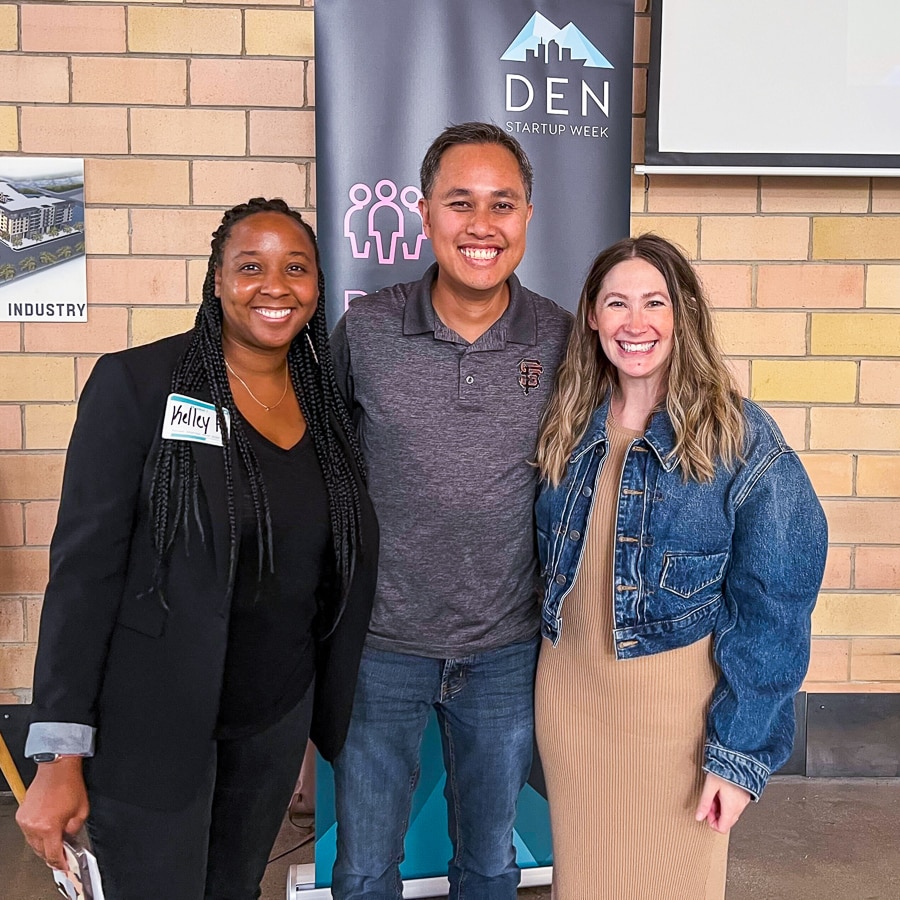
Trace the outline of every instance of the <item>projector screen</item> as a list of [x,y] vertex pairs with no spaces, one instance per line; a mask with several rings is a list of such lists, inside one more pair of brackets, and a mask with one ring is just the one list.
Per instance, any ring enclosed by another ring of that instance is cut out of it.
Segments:
[[654,0],[651,27],[651,57],[648,86],[646,164],[637,171],[781,171],[840,174],[900,174],[900,0]]

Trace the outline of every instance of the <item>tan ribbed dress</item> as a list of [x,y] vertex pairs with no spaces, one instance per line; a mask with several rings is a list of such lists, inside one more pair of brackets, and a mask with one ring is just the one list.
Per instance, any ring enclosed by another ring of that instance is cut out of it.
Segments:
[[554,855],[553,900],[720,900],[724,899],[728,837],[693,819],[704,777],[701,768],[706,712],[718,675],[708,638],[686,647],[636,659],[616,661],[612,635],[613,621],[611,592],[616,502],[625,455],[631,440],[640,434],[623,429],[609,417],[610,450],[599,479],[578,577],[563,605],[561,639],[555,648],[545,639],[541,648],[536,687],[536,730],[549,796]]

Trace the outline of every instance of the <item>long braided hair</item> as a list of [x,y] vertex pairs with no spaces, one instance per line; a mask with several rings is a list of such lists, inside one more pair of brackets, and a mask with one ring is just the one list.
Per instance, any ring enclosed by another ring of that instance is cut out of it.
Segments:
[[[257,213],[276,212],[292,218],[305,230],[313,245],[318,273],[319,300],[309,324],[293,339],[286,358],[291,382],[311,434],[327,490],[337,574],[341,584],[341,604],[331,624],[332,630],[342,613],[360,544],[360,500],[352,465],[335,427],[341,430],[360,475],[366,470],[349,414],[337,387],[329,345],[324,306],[325,286],[316,237],[308,223],[281,199],[254,198],[227,211],[212,237],[210,257],[201,300],[188,347],[172,372],[171,392],[185,394],[207,387],[217,411],[223,448],[230,544],[228,590],[234,585],[240,539],[231,445],[246,471],[257,527],[259,577],[265,566],[274,571],[269,504],[259,465],[231,393],[222,345],[223,312],[215,290],[215,271],[222,263],[224,247],[236,223]],[[150,496],[152,538],[156,556],[155,588],[163,605],[167,605],[163,588],[167,558],[180,530],[188,541],[191,519],[204,539],[198,504],[199,480],[189,443],[164,439],[155,464]],[[223,409],[229,411],[230,427],[226,427]]]

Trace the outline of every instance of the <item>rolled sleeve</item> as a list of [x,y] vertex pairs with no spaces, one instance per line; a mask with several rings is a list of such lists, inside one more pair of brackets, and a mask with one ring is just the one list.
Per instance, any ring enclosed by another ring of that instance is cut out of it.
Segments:
[[39,753],[52,753],[88,757],[94,753],[95,728],[77,723],[47,722],[37,722],[30,725],[24,751],[25,757],[31,757]]

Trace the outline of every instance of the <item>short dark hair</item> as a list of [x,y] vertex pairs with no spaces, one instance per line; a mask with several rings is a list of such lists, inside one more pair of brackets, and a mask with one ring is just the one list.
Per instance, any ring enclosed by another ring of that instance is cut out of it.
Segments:
[[505,148],[515,157],[525,189],[526,201],[531,202],[533,182],[533,168],[527,155],[518,140],[492,123],[475,121],[449,126],[432,142],[425,155],[420,170],[421,192],[426,199],[431,196],[443,154],[453,146],[461,144],[495,144]]

